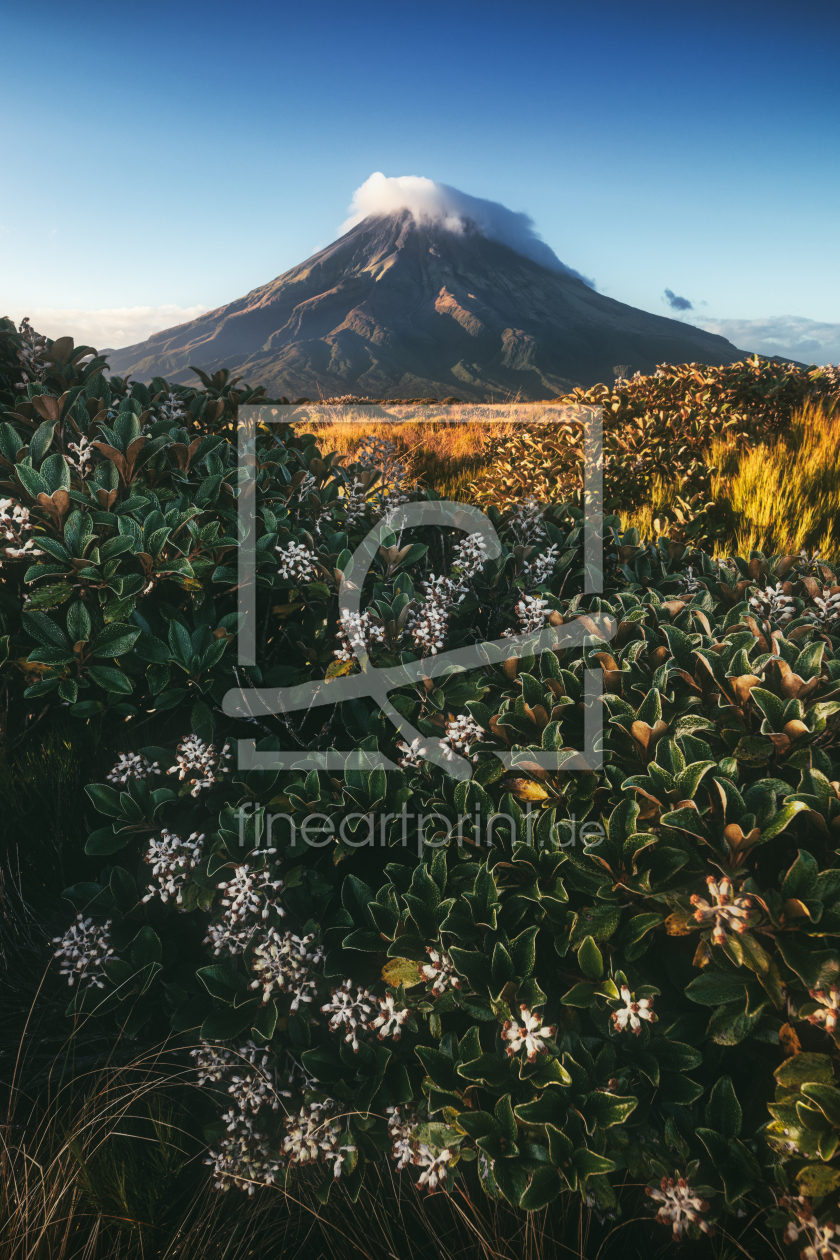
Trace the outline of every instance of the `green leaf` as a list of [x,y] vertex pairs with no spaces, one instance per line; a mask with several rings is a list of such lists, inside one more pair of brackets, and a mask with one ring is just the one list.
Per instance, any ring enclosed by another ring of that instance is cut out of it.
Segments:
[[601,952],[592,936],[586,936],[578,949],[578,963],[584,975],[591,980],[597,980],[602,977],[604,969],[603,960]]
[[227,966],[216,964],[197,969],[196,975],[212,997],[229,1004],[233,1003],[237,996],[248,989],[248,980],[238,972]]
[[725,1076],[720,1078],[712,1089],[706,1111],[706,1124],[727,1138],[734,1138],[740,1134],[742,1122],[742,1112],[729,1076]]
[[95,656],[113,658],[123,654],[131,649],[140,635],[141,631],[126,624],[117,622],[112,622],[101,630],[95,637],[90,647]]
[[520,1199],[520,1207],[526,1211],[538,1211],[547,1207],[556,1200],[559,1195],[563,1185],[556,1169],[552,1167],[541,1167],[533,1175],[529,1185]]
[[690,1000],[707,1006],[717,1006],[739,1000],[744,1001],[746,997],[745,981],[737,976],[715,971],[702,973],[686,986],[685,993]]

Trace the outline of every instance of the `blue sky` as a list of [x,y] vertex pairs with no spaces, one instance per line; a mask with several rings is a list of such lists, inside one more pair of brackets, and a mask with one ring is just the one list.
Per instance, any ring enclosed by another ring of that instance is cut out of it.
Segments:
[[561,260],[595,279],[600,292],[648,310],[669,314],[664,289],[693,303],[680,318],[717,325],[743,347],[774,336],[823,347],[804,358],[840,359],[840,249],[838,243],[840,96],[836,75],[840,9],[835,3],[707,0],[701,5],[538,2],[312,3],[302,5],[135,0],[74,6],[43,0],[36,5],[6,6],[0,21],[7,124],[0,139],[5,186],[0,211],[0,313],[32,316],[49,335],[89,329],[119,345],[238,297],[335,239],[354,191],[372,173],[425,176],[528,213]]

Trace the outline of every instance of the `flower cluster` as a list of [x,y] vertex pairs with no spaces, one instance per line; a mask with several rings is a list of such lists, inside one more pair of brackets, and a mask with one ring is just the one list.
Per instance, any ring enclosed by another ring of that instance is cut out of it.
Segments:
[[448,953],[436,951],[432,946],[426,946],[426,951],[429,956],[429,962],[418,965],[424,978],[431,986],[431,991],[436,995],[440,995],[449,987],[459,990],[463,983],[462,979],[455,970]]
[[275,548],[279,558],[278,572],[282,578],[294,581],[299,584],[314,581],[318,576],[318,570],[313,554],[305,545],[291,541]]
[[428,750],[420,737],[415,737],[410,745],[403,741],[398,741],[397,746],[403,754],[399,759],[398,764],[403,767],[412,768],[420,766],[426,760]]
[[145,779],[161,772],[157,761],[151,763],[144,755],[137,753],[118,753],[119,760],[107,776],[108,782],[124,786],[129,780]]
[[150,867],[155,882],[148,885],[148,890],[141,900],[145,903],[157,896],[165,903],[173,896],[178,906],[183,905],[183,892],[191,872],[203,858],[204,834],[193,832],[185,842],[164,828],[159,838],[153,838],[143,859]]
[[414,648],[424,655],[430,654],[435,655],[444,646],[449,620],[454,610],[464,597],[464,591],[458,582],[450,578],[433,575],[428,581],[421,583],[422,601],[409,618],[407,624]]
[[251,989],[262,989],[262,1000],[266,1004],[275,993],[292,994],[291,1011],[296,1011],[302,1003],[311,1003],[315,999],[318,980],[317,965],[323,961],[324,955],[321,947],[314,944],[316,938],[311,934],[301,938],[289,931],[282,934],[272,927],[264,938],[254,949],[252,966],[257,978],[251,982]]
[[519,543],[526,545],[536,543],[545,538],[546,531],[543,519],[544,513],[544,508],[535,498],[531,497],[517,504],[507,523],[509,528]]
[[282,1150],[290,1165],[319,1162],[332,1164],[333,1174],[336,1179],[340,1177],[345,1159],[357,1149],[349,1140],[350,1134],[337,1114],[338,1105],[332,1098],[321,1101],[313,1101],[301,1108],[297,1115],[285,1117],[286,1132],[282,1144]]
[[402,1104],[398,1106],[390,1106],[386,1108],[388,1132],[392,1142],[392,1155],[398,1171],[402,1171],[409,1163],[413,1163],[416,1152],[417,1144],[413,1138],[413,1132],[420,1121],[413,1104]]
[[733,896],[733,887],[729,877],[724,877],[718,884],[714,876],[708,876],[706,880],[710,894],[713,899],[712,903],[696,894],[692,895],[691,903],[695,908],[693,918],[705,926],[712,922],[713,926],[711,937],[714,944],[721,945],[725,943],[728,932],[743,933],[748,927],[752,904],[750,896]]
[[559,558],[559,548],[558,544],[553,544],[532,561],[528,561],[525,567],[525,571],[528,582],[533,586],[538,586],[548,581]]
[[544,626],[546,621],[552,610],[549,601],[543,597],[526,594],[516,605],[516,610],[520,623],[519,632],[509,629],[503,632],[505,637],[513,637],[518,633],[528,634],[540,631]]
[[833,625],[840,617],[840,586],[825,587],[821,596],[814,596],[813,601],[817,609],[807,609],[805,615],[818,622],[821,626],[826,627]]
[[[284,881],[279,878],[273,878],[269,866],[253,866],[247,863],[237,865],[233,875],[216,886],[225,893],[220,904],[226,908],[225,918],[232,925],[245,921],[248,916],[257,916],[265,920],[273,909],[280,917],[285,917],[285,911],[279,904],[278,900],[284,889]],[[272,854],[273,849],[263,851]]]
[[172,425],[181,425],[188,417],[183,401],[171,388],[156,404],[159,420],[167,422]]
[[8,559],[17,559],[27,556],[34,556],[44,554],[35,548],[34,538],[24,539],[24,534],[31,530],[29,509],[11,499],[0,499],[0,539],[15,545],[5,547],[5,554]]
[[86,987],[104,988],[104,964],[114,953],[110,940],[111,920],[99,925],[91,918],[78,913],[76,921],[63,936],[53,937],[53,944],[59,946],[53,956],[61,961],[59,973],[68,977],[68,984],[72,987],[78,979]]
[[834,983],[827,991],[821,988],[809,990],[809,994],[812,999],[820,1004],[822,1008],[806,1017],[811,1024],[824,1027],[827,1033],[835,1033],[840,1015],[840,987]]
[[528,1063],[534,1063],[538,1054],[548,1053],[548,1048],[545,1044],[544,1038],[554,1039],[557,1030],[555,1025],[543,1025],[541,1015],[531,1011],[525,1003],[520,1005],[521,1022],[514,1017],[504,1022],[501,1038],[509,1043],[505,1048],[507,1055],[511,1057],[525,1047]]
[[[472,744],[483,740],[484,736],[483,730],[471,715],[462,715],[447,720],[445,736],[440,740],[440,746],[446,758],[451,760],[456,753],[467,755]],[[477,762],[478,758],[477,752],[472,759]]]
[[374,620],[373,614],[369,611],[354,613],[342,608],[340,617],[339,634],[341,645],[338,649],[334,649],[334,654],[340,661],[354,661],[361,655],[369,654],[373,644],[384,644],[385,634],[383,626]]
[[190,796],[197,797],[202,789],[212,786],[227,769],[222,762],[231,759],[230,747],[227,742],[217,754],[213,744],[206,745],[197,735],[191,734],[178,745],[176,764],[169,768],[168,774],[178,773],[179,780],[187,780],[191,786]]
[[775,586],[769,586],[765,589],[756,591],[749,599],[749,607],[765,620],[772,621],[782,624],[792,619],[796,614],[794,599],[784,588],[782,582],[777,582]]
[[51,360],[45,337],[35,332],[31,325],[28,317],[24,317],[18,330],[23,342],[17,353],[22,369],[21,374],[22,380],[17,383],[17,388],[25,389],[30,382],[43,381],[46,375],[46,364]]
[[431,1190],[436,1189],[438,1185],[446,1181],[448,1166],[453,1157],[453,1152],[446,1148],[435,1154],[427,1144],[420,1144],[415,1152],[413,1163],[421,1169],[421,1174],[417,1181],[420,1186],[427,1186]]
[[696,1225],[703,1233],[709,1234],[713,1233],[713,1228],[705,1218],[709,1205],[704,1199],[694,1192],[688,1181],[681,1177],[663,1177],[659,1187],[646,1187],[646,1194],[656,1203],[660,1205],[655,1218],[661,1223],[671,1227],[674,1239],[680,1240],[684,1235],[688,1224]]
[[332,1032],[347,1030],[342,1039],[353,1047],[354,1054],[359,1052],[359,1035],[368,1031],[375,1032],[380,1041],[390,1036],[395,1042],[400,1039],[403,1025],[411,1013],[410,1008],[398,1008],[392,995],[388,994],[383,998],[373,997],[368,990],[357,986],[354,994],[352,981],[346,978],[339,987],[333,989],[329,1001],[321,1007],[322,1012],[330,1015],[329,1027]]
[[82,434],[78,443],[68,443],[68,450],[74,453],[70,458],[80,477],[84,479],[88,471],[88,466],[93,464],[94,456],[94,449],[88,438]]
[[484,536],[478,532],[473,532],[463,539],[456,545],[453,566],[460,579],[460,584],[466,584],[480,573],[487,560],[487,546]]
[[351,1045],[355,1054],[359,1049],[358,1033],[367,1029],[373,1012],[375,1000],[367,990],[357,986],[353,995],[353,982],[346,978],[339,987],[333,989],[329,1001],[321,1006],[321,1012],[330,1014],[329,1027],[332,1032],[347,1030],[342,1040]]
[[656,1022],[657,1018],[653,1010],[653,998],[636,999],[627,986],[622,985],[620,989],[620,997],[624,1005],[613,1012],[612,1021],[616,1032],[621,1032],[628,1028],[637,1036],[641,1033],[642,1022]]

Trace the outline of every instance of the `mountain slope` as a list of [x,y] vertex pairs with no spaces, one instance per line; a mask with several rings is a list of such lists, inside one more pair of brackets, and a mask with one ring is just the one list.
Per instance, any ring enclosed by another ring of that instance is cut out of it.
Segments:
[[381,217],[369,217],[308,260],[242,298],[186,324],[154,334],[147,341],[111,352],[110,371],[147,380],[156,375],[183,382],[193,379],[190,364],[211,371],[227,366],[244,375],[250,384],[266,386],[270,396],[458,397],[466,401],[551,398],[575,385],[611,381],[616,363],[647,373],[663,362],[729,363],[744,357],[729,341],[678,321],[642,311],[596,293],[579,278],[542,265],[483,235],[468,222],[459,233],[435,223],[417,222],[408,210]]

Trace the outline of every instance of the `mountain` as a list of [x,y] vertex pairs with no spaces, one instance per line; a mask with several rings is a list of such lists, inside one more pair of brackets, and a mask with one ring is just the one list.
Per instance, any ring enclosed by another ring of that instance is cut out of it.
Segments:
[[110,371],[148,381],[156,375],[181,383],[195,379],[191,364],[209,372],[229,366],[253,385],[266,385],[270,397],[311,398],[351,395],[377,398],[458,397],[461,401],[545,400],[576,386],[612,381],[616,364],[647,373],[663,362],[720,365],[744,357],[728,340],[673,319],[645,312],[597,293],[573,272],[547,265],[483,234],[474,222],[462,221],[460,231],[405,211],[366,217],[327,248],[241,299],[110,354]]

